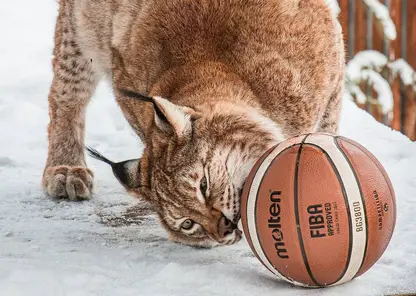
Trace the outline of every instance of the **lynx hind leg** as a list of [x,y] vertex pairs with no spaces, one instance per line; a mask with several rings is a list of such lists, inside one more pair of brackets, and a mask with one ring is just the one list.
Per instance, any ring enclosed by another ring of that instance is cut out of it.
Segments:
[[53,198],[67,198],[71,200],[87,199],[91,197],[93,186],[93,174],[86,166],[84,155],[84,148],[85,110],[88,103],[95,90],[98,80],[92,68],[91,61],[84,56],[76,39],[75,32],[71,18],[73,11],[71,1],[61,1],[59,15],[56,23],[53,68],[54,75],[49,95],[49,108],[50,120],[48,128],[48,156],[43,176],[42,185],[46,193]]

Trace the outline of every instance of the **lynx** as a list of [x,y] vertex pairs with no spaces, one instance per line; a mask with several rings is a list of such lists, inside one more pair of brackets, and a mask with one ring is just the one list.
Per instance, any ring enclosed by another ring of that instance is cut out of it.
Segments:
[[61,0],[56,24],[54,55],[52,63],[54,75],[49,96],[50,122],[48,128],[49,149],[42,185],[49,197],[83,201],[92,197],[94,173],[86,166],[84,141],[85,109],[99,81],[105,78],[111,83],[116,100],[129,124],[146,146],[141,158],[115,164],[90,148],[91,155],[112,165],[115,175],[129,193],[150,203],[154,209],[172,241],[192,246],[209,247],[232,244],[240,240],[241,232],[237,226],[240,216],[240,196],[245,180],[256,161],[264,152],[283,140],[296,135],[318,131],[337,132],[344,75],[344,46],[340,24],[323,0]]

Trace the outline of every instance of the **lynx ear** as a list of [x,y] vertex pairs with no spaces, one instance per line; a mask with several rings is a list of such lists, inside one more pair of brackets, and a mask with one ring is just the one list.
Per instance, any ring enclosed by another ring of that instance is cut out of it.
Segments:
[[105,157],[96,150],[90,147],[85,147],[91,157],[97,159],[106,163],[110,165],[115,176],[122,185],[128,190],[135,189],[141,187],[140,176],[140,159],[134,159],[121,162],[115,163],[111,161]]
[[190,134],[192,130],[192,121],[191,117],[193,112],[193,109],[187,107],[183,107],[176,105],[165,99],[160,97],[154,97],[153,99],[156,105],[160,112],[155,112],[155,122],[159,129],[164,130],[172,129],[178,137],[182,137]]
[[148,97],[129,90],[120,89],[119,91],[124,95],[132,98],[147,102],[152,102],[153,104],[155,116],[155,123],[158,128],[163,131],[171,131],[173,130],[178,137],[182,137],[191,133],[192,127],[192,119],[196,119],[202,116],[191,108],[179,106],[172,103],[168,100],[158,96],[154,97]]

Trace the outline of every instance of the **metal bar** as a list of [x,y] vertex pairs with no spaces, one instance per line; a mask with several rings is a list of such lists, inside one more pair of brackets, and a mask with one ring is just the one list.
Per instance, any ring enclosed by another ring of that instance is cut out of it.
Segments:
[[402,36],[401,45],[402,49],[401,50],[402,52],[401,57],[406,60],[407,58],[407,24],[408,18],[407,9],[408,5],[407,4],[408,0],[402,0],[402,22],[401,26]]

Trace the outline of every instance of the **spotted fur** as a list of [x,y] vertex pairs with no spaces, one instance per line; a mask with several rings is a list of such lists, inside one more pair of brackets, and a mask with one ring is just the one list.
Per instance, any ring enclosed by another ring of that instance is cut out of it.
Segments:
[[50,122],[48,130],[49,148],[43,179],[43,188],[51,197],[75,200],[91,198],[93,190],[93,172],[86,167],[84,155],[85,110],[99,80],[104,77],[112,84],[116,99],[128,122],[145,144],[145,150],[140,159],[115,164],[96,153],[96,157],[112,165],[114,173],[129,193],[151,203],[172,240],[183,244],[208,247],[231,244],[241,239],[241,231],[235,228],[240,216],[240,195],[246,177],[257,159],[269,148],[288,137],[315,131],[337,132],[344,73],[344,46],[340,27],[324,0],[113,0],[61,0],[56,26],[53,66],[54,76],[49,95]]

